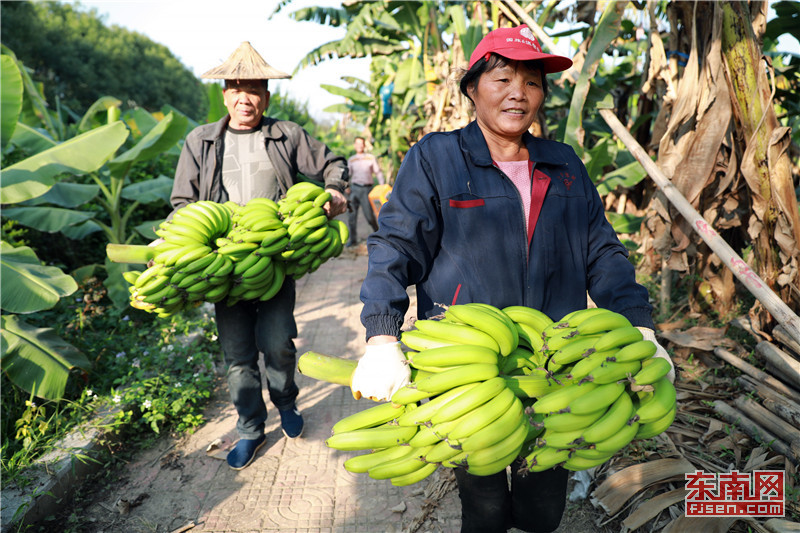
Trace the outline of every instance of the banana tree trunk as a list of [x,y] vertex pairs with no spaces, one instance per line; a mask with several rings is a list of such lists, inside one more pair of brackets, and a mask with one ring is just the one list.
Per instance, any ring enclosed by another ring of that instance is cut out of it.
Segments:
[[789,128],[780,126],[773,107],[769,79],[753,30],[746,2],[727,2],[722,5],[723,18],[722,49],[737,127],[744,142],[741,170],[750,190],[752,201],[752,211],[748,226],[748,232],[753,241],[755,268],[768,285],[779,292],[784,301],[800,302],[800,294],[791,292],[790,286],[800,287],[800,276],[796,266],[800,261],[800,224],[797,201],[791,175],[791,164],[788,151],[791,141]]
[[610,109],[600,109],[599,113],[613,131],[631,153],[636,158],[666,197],[686,219],[697,233],[749,291],[756,297],[780,324],[782,324],[792,338],[800,343],[800,319],[736,253],[703,218],[691,204],[670,181],[642,147],[638,143]]

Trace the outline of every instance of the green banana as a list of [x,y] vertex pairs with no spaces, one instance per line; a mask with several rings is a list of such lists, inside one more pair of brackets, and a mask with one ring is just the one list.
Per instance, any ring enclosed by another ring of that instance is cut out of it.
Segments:
[[522,403],[518,398],[515,398],[510,408],[505,411],[502,415],[481,429],[473,433],[461,441],[461,450],[468,452],[486,448],[500,441],[510,434],[514,427],[519,424],[521,420],[525,420]]
[[408,410],[398,418],[397,423],[402,426],[413,425],[417,425],[429,422],[431,417],[436,413],[439,408],[478,385],[478,383],[470,383],[458,386],[455,386],[447,391],[412,410]]
[[167,274],[168,268],[162,264],[156,263],[144,270],[136,279],[134,283],[134,287],[139,288],[146,284],[158,275],[163,274]]
[[645,401],[641,402],[636,411],[640,424],[648,424],[664,417],[676,404],[676,389],[666,376],[651,384],[654,390],[652,396]]
[[635,435],[634,439],[649,439],[665,431],[672,425],[677,413],[677,405],[671,409],[662,417],[654,421],[643,424],[640,425]]
[[423,480],[436,471],[438,465],[429,463],[423,463],[423,466],[419,469],[411,473],[390,478],[390,481],[393,486],[407,486]]
[[544,370],[527,375],[517,376],[512,376],[504,375],[503,377],[506,383],[506,387],[512,391],[518,398],[541,398],[549,393],[562,388],[562,384],[567,383],[572,383],[572,381],[566,379],[566,376],[549,376]]
[[420,456],[424,457],[431,447],[430,446],[422,449],[416,449],[413,453],[406,457],[384,462],[369,469],[367,473],[372,479],[388,479],[412,473],[422,468],[426,465],[425,461]]
[[197,246],[184,246],[185,252],[177,258],[174,264],[175,268],[180,270],[195,261],[209,254],[211,254],[212,250],[209,246],[203,245]]
[[203,277],[210,277],[213,275],[225,264],[226,258],[224,255],[220,254],[214,251],[208,255],[213,258],[211,263],[206,266],[201,273]]
[[570,343],[579,333],[576,327],[569,327],[557,328],[554,326],[548,326],[543,333],[544,344],[542,350],[545,352],[554,353]]
[[499,375],[499,370],[496,364],[477,363],[461,365],[452,369],[437,373],[416,381],[417,389],[424,391],[438,393],[446,391],[461,385],[482,381],[495,377]]
[[390,403],[382,403],[370,407],[341,419],[332,426],[332,434],[333,434],[382,425],[395,419],[405,412],[405,406],[398,407]]
[[413,350],[421,351],[433,348],[438,348],[448,346],[463,346],[462,344],[452,341],[446,341],[427,335],[419,330],[401,331],[401,341],[404,345]]
[[546,446],[554,448],[563,449],[575,448],[581,445],[584,441],[582,434],[583,428],[567,431],[556,431],[549,429],[545,429],[543,433],[536,439],[536,444],[540,446]]
[[544,428],[552,431],[561,432],[571,431],[586,428],[604,415],[606,411],[606,407],[602,407],[593,412],[585,414],[579,414],[570,412],[551,414],[544,417],[543,422]]
[[609,331],[601,336],[596,343],[594,348],[598,351],[605,351],[613,348],[627,345],[636,342],[643,340],[642,332],[633,326],[625,326]]
[[424,319],[415,321],[415,327],[424,333],[447,341],[448,340],[460,344],[468,344],[482,346],[486,347],[496,352],[500,352],[499,346],[493,337],[482,331],[467,325],[453,323],[443,320],[437,320]]
[[132,286],[135,286],[136,281],[143,271],[132,270],[122,272],[124,280]]
[[638,372],[642,364],[638,361],[631,361],[629,362],[607,362],[593,369],[591,373],[582,380],[585,381],[591,381],[596,384],[601,385],[615,382],[620,380],[627,379]]
[[588,356],[576,362],[569,371],[569,374],[573,380],[580,381],[582,380],[592,373],[596,368],[605,363],[616,354],[616,350],[612,349],[607,351],[595,352]]
[[524,323],[514,322],[515,326],[517,330],[520,344],[526,343],[532,352],[539,352],[542,350],[544,343],[541,332],[529,325]]
[[243,259],[253,251],[259,247],[259,243],[230,243],[232,244],[227,244],[218,248],[217,252],[229,256],[235,261],[239,261]]
[[596,352],[594,345],[597,339],[596,336],[581,335],[576,337],[570,342],[554,353],[551,359],[555,364],[565,365],[574,363]]
[[278,262],[272,262],[273,272],[273,276],[272,281],[269,287],[258,299],[261,301],[266,301],[272,298],[279,292],[283,285],[285,280],[285,266]]
[[442,440],[433,445],[433,446],[425,456],[425,461],[432,463],[441,463],[450,459],[461,453],[460,449],[450,446],[447,441]]
[[143,297],[160,291],[170,283],[171,276],[159,273],[151,278],[151,279],[139,287],[136,287],[138,295],[143,296]]
[[391,399],[391,403],[399,405],[408,405],[430,397],[435,394],[417,390],[415,386],[406,385],[395,392]]
[[568,405],[569,412],[575,414],[588,414],[607,407],[611,405],[625,390],[625,385],[621,383],[611,382],[612,383],[601,384],[586,393],[571,400]]
[[523,421],[519,422],[512,432],[507,434],[505,438],[490,446],[473,451],[467,452],[465,459],[468,471],[475,467],[485,466],[505,457],[512,455],[512,460],[518,455],[527,436],[528,432],[527,422]]
[[604,313],[599,313],[581,322],[578,328],[581,335],[589,335],[613,330],[624,327],[631,327],[632,325],[626,317],[618,313],[608,310]]
[[487,380],[481,383],[466,393],[439,408],[430,420],[433,424],[437,424],[455,419],[484,404],[496,396],[505,389],[505,380],[499,376]]
[[497,419],[507,410],[512,406],[516,397],[510,389],[506,388],[492,399],[466,415],[463,416],[461,421],[449,432],[447,437],[450,442],[459,444],[464,440]]
[[247,270],[258,262],[261,258],[261,256],[255,254],[255,250],[243,258],[235,263],[233,271],[233,276],[240,276]]
[[591,459],[586,458],[575,455],[574,454],[561,464],[562,467],[568,470],[575,471],[586,470],[600,465],[604,463],[614,455],[613,453],[607,453],[602,456]]
[[640,361],[651,357],[656,353],[657,349],[656,345],[652,341],[646,340],[639,341],[629,344],[619,349],[614,356],[614,360],[617,362]]
[[641,362],[641,369],[633,373],[632,383],[638,385],[648,385],[656,382],[667,375],[671,369],[670,362],[662,357],[652,357]]
[[313,201],[313,205],[316,207],[323,207],[332,197],[332,193],[328,191],[324,191],[317,196]]
[[463,304],[461,305],[452,305],[445,311],[445,318],[451,321],[466,324],[487,334],[495,340],[498,345],[500,354],[504,356],[512,352],[518,346],[518,334],[516,328],[511,328],[503,319],[487,309],[476,305]]
[[482,346],[458,345],[452,345],[443,347],[427,349],[426,350],[411,354],[410,360],[412,364],[418,364],[422,366],[440,366],[442,367],[475,363],[480,363],[497,364],[498,359],[497,353]]
[[344,462],[344,468],[351,473],[365,473],[371,468],[380,464],[410,455],[415,452],[411,446],[399,445],[377,450],[372,452],[355,456],[348,459]]
[[570,455],[569,449],[559,449],[546,446],[537,448],[525,457],[526,466],[528,471],[534,472],[543,471],[557,466],[567,460]]
[[577,327],[588,319],[598,315],[604,314],[611,311],[603,308],[594,308],[579,309],[569,313],[556,322],[573,327]]
[[636,437],[640,424],[634,421],[629,421],[613,435],[605,440],[594,443],[594,449],[600,452],[604,452],[615,453],[626,446]]
[[608,407],[602,417],[589,426],[584,429],[583,437],[586,442],[593,443],[600,442],[609,438],[622,428],[634,415],[634,407],[629,393],[623,393]]
[[525,324],[537,331],[540,337],[544,329],[548,326],[553,323],[553,320],[541,311],[531,308],[523,306],[507,306],[501,310],[514,321],[519,324]]
[[372,428],[366,428],[335,434],[328,438],[325,442],[328,447],[335,449],[346,451],[350,451],[380,448],[384,448],[406,443],[412,438],[417,431],[417,426],[397,426],[385,425]]
[[231,287],[232,283],[229,279],[227,281],[220,284],[216,285],[211,288],[205,293],[204,298],[207,302],[211,303],[215,303],[220,301],[226,297]]
[[570,384],[559,388],[540,397],[531,407],[532,411],[535,413],[547,414],[561,411],[566,408],[577,398],[594,390],[598,386],[593,383],[584,383],[580,384]]

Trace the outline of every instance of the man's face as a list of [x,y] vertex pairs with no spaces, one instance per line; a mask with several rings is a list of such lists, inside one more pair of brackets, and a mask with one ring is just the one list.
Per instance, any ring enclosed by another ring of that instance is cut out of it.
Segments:
[[363,139],[359,138],[356,138],[354,142],[354,147],[356,151],[356,153],[363,153],[365,148],[365,143]]
[[224,102],[230,115],[230,126],[234,129],[250,129],[259,125],[261,117],[268,106],[270,93],[266,88],[264,80],[227,80],[226,88],[223,92]]

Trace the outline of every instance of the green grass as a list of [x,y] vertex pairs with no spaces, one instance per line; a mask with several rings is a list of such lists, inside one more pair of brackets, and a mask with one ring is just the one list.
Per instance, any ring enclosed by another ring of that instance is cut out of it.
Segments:
[[[211,395],[216,377],[214,362],[220,358],[213,315],[203,312],[201,308],[165,320],[132,308],[115,309],[106,297],[101,283],[94,279],[50,310],[24,317],[32,324],[54,328],[60,336],[83,352],[93,364],[88,372],[71,374],[65,398],[57,403],[32,397],[12,384],[4,374],[0,379],[2,407],[0,414],[2,435],[0,466],[4,482],[14,481],[23,486],[26,481],[25,470],[77,425],[98,420],[97,412],[117,406],[116,415],[105,421],[103,429],[110,433],[124,432],[136,439],[148,439],[164,431],[179,432],[191,431],[203,422],[202,409]],[[189,347],[184,340],[189,333],[201,333]]]

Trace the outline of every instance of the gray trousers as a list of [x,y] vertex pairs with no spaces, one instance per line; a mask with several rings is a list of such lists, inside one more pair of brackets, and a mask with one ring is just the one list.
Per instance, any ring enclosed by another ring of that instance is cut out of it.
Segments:
[[349,243],[357,243],[357,223],[359,205],[367,221],[375,232],[379,229],[368,195],[372,188],[371,185],[362,186],[364,185],[351,184],[349,199],[351,210],[348,217],[349,237]]
[[215,304],[217,326],[219,339],[227,367],[227,380],[231,399],[238,413],[237,430],[241,439],[256,439],[264,433],[267,410],[263,397],[261,375],[258,364],[259,356],[263,355],[266,372],[266,382],[271,402],[280,410],[292,408],[299,393],[294,377],[296,362],[296,350],[293,339],[297,337],[297,327],[293,314],[295,302],[295,281],[288,278],[280,291],[270,300],[263,302],[256,300],[241,301],[228,308],[225,300]]

